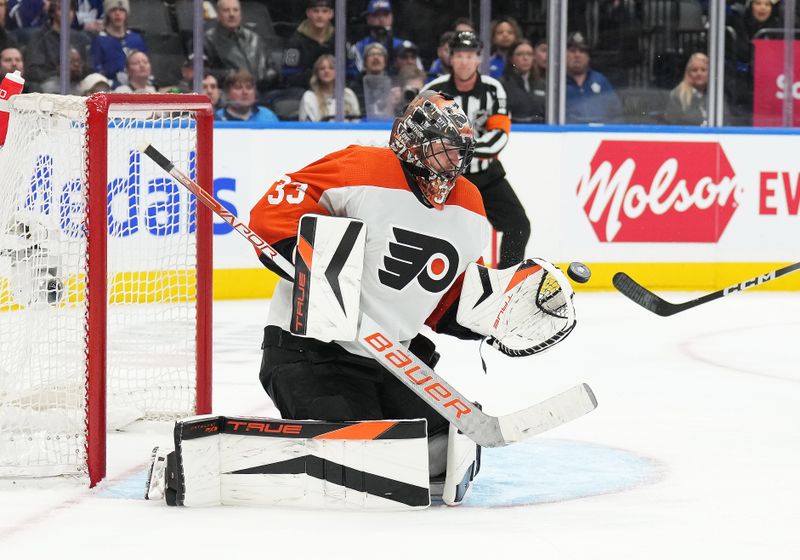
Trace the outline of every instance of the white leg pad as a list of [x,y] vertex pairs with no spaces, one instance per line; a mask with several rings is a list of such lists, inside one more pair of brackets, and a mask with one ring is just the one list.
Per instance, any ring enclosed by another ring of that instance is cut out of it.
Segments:
[[167,480],[168,488],[175,488],[177,505],[196,507],[219,505],[277,505],[321,508],[402,510],[424,508],[430,505],[427,433],[426,420],[388,420],[342,423],[213,416],[187,418],[176,423],[175,434],[176,443],[174,480]]
[[478,446],[451,424],[449,430],[447,456],[447,467],[442,495],[442,499],[445,504],[451,506],[460,505],[468,494],[474,477],[477,473],[478,465]]
[[145,500],[159,500],[164,498],[165,494],[166,480],[167,450],[156,446],[152,452],[151,466],[150,467],[145,487]]

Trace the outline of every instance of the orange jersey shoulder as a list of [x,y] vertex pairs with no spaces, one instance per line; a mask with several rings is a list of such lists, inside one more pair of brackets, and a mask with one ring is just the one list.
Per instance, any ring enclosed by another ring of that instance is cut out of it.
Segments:
[[326,190],[352,186],[367,186],[408,189],[399,161],[390,149],[352,145],[344,149],[329,154],[297,171],[289,173],[274,183],[250,211],[250,228],[269,243],[273,244],[296,235],[298,222],[303,215],[311,213],[327,215],[329,211],[319,202]]
[[463,177],[459,177],[456,182],[456,185],[447,200],[446,207],[451,205],[460,206],[481,216],[486,217],[484,206],[480,192],[475,184]]
[[330,188],[356,186],[372,186],[388,188],[408,189],[400,163],[393,151],[388,148],[383,148],[352,145],[344,149],[330,154],[298,171],[288,174],[292,179],[299,182],[316,185],[323,190]]

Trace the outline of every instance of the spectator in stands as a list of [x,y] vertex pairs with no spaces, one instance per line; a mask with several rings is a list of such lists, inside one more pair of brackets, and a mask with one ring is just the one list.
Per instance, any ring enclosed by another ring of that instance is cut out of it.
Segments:
[[76,48],[72,47],[71,46],[69,54],[69,93],[73,95],[79,95],[79,84],[86,75],[86,65]]
[[[310,81],[310,89],[303,94],[299,110],[299,121],[322,121],[331,120],[335,117],[336,109],[336,100],[334,96],[335,60],[332,55],[322,55],[314,64]],[[361,115],[359,104],[355,93],[349,88],[344,88],[344,115],[347,120],[358,120]]]
[[408,105],[419,93],[426,83],[426,73],[415,66],[409,66],[400,71],[397,77],[397,81],[398,85],[392,89],[392,98],[395,111],[395,116],[401,116],[405,111]]
[[[194,92],[194,53],[190,53],[181,66],[181,79],[178,83],[162,89],[160,91],[164,93],[190,93]],[[207,57],[203,55],[204,74],[207,67]]]
[[217,22],[205,32],[204,49],[209,61],[209,69],[219,75],[235,70],[246,70],[254,78],[257,89],[262,94],[278,83],[279,72],[273,67],[268,48],[264,40],[259,34],[242,26],[241,6],[239,0],[218,0],[217,5]]
[[590,61],[589,48],[581,32],[573,32],[568,37],[567,42],[566,65],[567,76],[566,93],[566,119],[568,123],[603,123],[614,122],[620,119],[622,112],[621,102],[613,88],[604,75],[592,69],[589,65]]
[[388,60],[388,54],[384,46],[379,43],[373,43],[364,49],[364,71],[361,79],[353,84],[353,88],[357,95],[359,106],[364,107],[364,113],[369,120],[383,120],[395,118],[390,96],[392,85],[392,81],[387,72]]
[[19,30],[38,28],[44,26],[47,20],[45,10],[46,4],[44,0],[8,0],[7,8],[8,28],[11,29],[21,29]]
[[544,82],[546,85],[547,79],[547,70],[548,46],[546,38],[542,37],[535,41],[533,45],[534,47],[534,69],[537,74]]
[[[190,93],[194,91],[194,53],[190,53],[181,66],[181,79],[176,86],[176,89],[181,93]],[[207,57],[203,55],[204,70],[207,65]]]
[[406,39],[394,37],[393,32],[393,14],[390,0],[369,0],[367,11],[367,22],[370,34],[357,42],[355,46],[356,64],[358,71],[364,72],[364,52],[366,47],[373,43],[379,43],[384,46],[388,55],[388,69],[393,67],[397,51]]
[[744,13],[732,10],[730,18],[728,22],[735,32],[735,42],[726,46],[726,56],[729,62],[728,74],[726,78],[726,88],[730,94],[731,107],[734,120],[731,124],[744,125],[752,125],[754,76],[752,67],[754,52],[753,38],[761,30],[771,28],[783,28],[783,22],[778,10],[771,0],[750,0],[745,6]]
[[78,28],[88,33],[97,34],[103,29],[103,0],[78,0],[76,15],[76,20]]
[[156,93],[156,88],[153,84],[151,75],[152,71],[151,64],[146,53],[139,51],[132,51],[128,57],[126,64],[126,71],[124,75],[120,75],[121,84],[114,91],[118,93]]
[[105,18],[105,26],[98,36],[94,38],[91,47],[92,60],[96,71],[102,73],[114,82],[119,83],[118,74],[125,73],[128,56],[134,50],[147,53],[147,48],[144,40],[141,35],[128,29],[127,22],[130,11],[129,0],[104,0],[103,7]]
[[322,54],[334,54],[334,28],[332,22],[334,15],[333,0],[308,0],[306,12],[306,17],[297,28],[289,40],[284,51],[282,73],[286,84],[291,86],[308,88],[310,81],[313,64]]
[[783,22],[773,0],[751,0],[745,4],[744,14],[732,10],[730,23],[735,30],[737,39],[736,48],[737,59],[749,63],[751,50],[750,42],[758,31],[767,28],[783,28]]
[[7,47],[4,49],[0,50],[0,80],[6,73],[10,73],[18,70],[24,77],[25,75],[23,56],[20,50],[15,47]]
[[365,48],[364,54],[364,73],[371,75],[387,75],[388,71],[388,53],[385,47],[379,43],[374,43]]
[[491,28],[492,54],[490,61],[489,73],[491,77],[498,79],[503,75],[509,50],[512,45],[520,41],[523,37],[521,29],[519,25],[515,19],[511,17],[502,17],[495,20],[491,23]]
[[683,80],[670,93],[665,113],[666,122],[672,124],[708,126],[708,116],[706,92],[708,84],[708,73],[709,59],[704,53],[694,53],[690,58],[686,66]]
[[399,75],[405,68],[413,68],[420,69],[417,46],[412,41],[403,41],[397,49],[395,54],[394,73],[395,75]]
[[215,110],[219,107],[221,94],[217,79],[212,73],[206,72],[202,81],[203,93],[210,99],[212,106]]
[[[39,28],[47,24],[47,13],[52,5],[60,2],[60,0],[3,0],[3,5],[7,4],[8,9],[12,11],[13,15],[8,27],[22,30]],[[102,16],[102,0],[78,0],[75,17],[71,21],[71,27],[77,30],[95,33],[99,31],[102,26],[102,21],[95,21]],[[24,38],[29,36],[23,33]]]
[[437,51],[437,57],[433,62],[428,72],[428,79],[429,81],[446,74],[450,74],[452,70],[450,63],[449,43],[456,32],[451,31],[447,31],[440,36]]
[[240,121],[266,123],[274,123],[279,122],[278,117],[271,110],[256,104],[256,89],[255,78],[248,70],[233,70],[226,76],[224,84],[224,108],[218,109],[215,115],[215,120],[226,121]]
[[535,50],[530,41],[524,39],[509,48],[509,60],[501,80],[507,95],[507,105],[512,122],[519,123],[530,123],[539,124],[544,123],[546,86],[544,81],[539,77],[538,72],[534,64]]
[[8,47],[17,47],[17,40],[6,30],[7,12],[7,0],[0,0],[0,51]]
[[100,92],[109,92],[112,88],[112,84],[110,80],[101,73],[92,73],[85,77],[78,85],[78,95],[87,96]]
[[[48,21],[47,25],[33,34],[27,47],[26,51],[27,73],[26,78],[32,82],[32,89],[48,93],[60,93],[60,78],[59,74],[60,62],[60,33],[61,7],[60,2],[51,2],[48,7]],[[76,49],[83,62],[88,58],[90,39],[82,32],[70,29],[70,46]],[[70,0],[70,8],[69,19],[73,20],[76,4],[76,0]]]
[[[0,81],[5,77],[6,73],[18,71],[25,77],[23,55],[21,51],[15,47],[7,47],[7,48],[0,50]],[[30,93],[29,83],[27,81],[23,88],[23,93]]]

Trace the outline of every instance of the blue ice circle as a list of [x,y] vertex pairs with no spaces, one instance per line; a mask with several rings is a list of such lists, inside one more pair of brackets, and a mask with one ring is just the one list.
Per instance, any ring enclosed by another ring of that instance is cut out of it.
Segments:
[[657,462],[628,451],[584,442],[552,439],[533,439],[504,447],[482,450],[481,469],[474,481],[471,492],[464,501],[464,507],[496,507],[529,505],[556,502],[621,491],[654,482],[660,478],[661,468]]

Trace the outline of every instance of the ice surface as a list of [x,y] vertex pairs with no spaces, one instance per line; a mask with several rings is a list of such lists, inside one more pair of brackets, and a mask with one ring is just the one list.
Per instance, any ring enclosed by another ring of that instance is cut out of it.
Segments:
[[[170,442],[170,426],[156,423],[136,424],[123,433],[109,433],[109,479],[92,491],[62,485],[43,489],[0,486],[0,558],[152,558],[195,556],[206,558],[399,558],[664,559],[795,559],[800,557],[800,295],[750,292],[661,319],[613,293],[577,293],[578,326],[572,336],[548,354],[513,360],[484,347],[489,374],[482,374],[477,344],[439,338],[443,358],[438,369],[450,382],[493,414],[510,412],[585,380],[594,388],[600,407],[589,415],[532,440],[501,449],[485,450],[483,469],[464,508],[436,506],[422,512],[374,513],[257,508],[178,509],[140,500],[151,447]],[[260,340],[268,301],[215,302],[214,412],[247,415],[275,415],[258,382]],[[670,300],[681,301],[697,294],[668,294]]]

